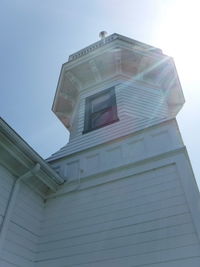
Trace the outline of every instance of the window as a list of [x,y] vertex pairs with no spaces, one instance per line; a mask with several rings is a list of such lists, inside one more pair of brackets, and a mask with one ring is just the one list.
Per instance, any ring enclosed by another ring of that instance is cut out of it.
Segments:
[[117,114],[117,110],[115,92],[114,87],[105,90],[101,92],[86,98],[85,107],[85,116],[84,129],[83,133],[87,133],[88,132],[105,126],[115,122],[119,120]]

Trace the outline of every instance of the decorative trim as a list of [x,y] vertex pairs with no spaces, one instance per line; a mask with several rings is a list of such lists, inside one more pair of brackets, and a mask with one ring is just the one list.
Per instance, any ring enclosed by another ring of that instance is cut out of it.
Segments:
[[162,54],[162,50],[154,47],[132,39],[118,34],[116,33],[113,34],[105,38],[104,39],[94,43],[91,45],[83,49],[82,49],[75,53],[69,56],[69,61],[75,60],[97,49],[117,39],[130,43],[136,46],[146,50],[146,49],[150,52],[155,52],[161,54]]

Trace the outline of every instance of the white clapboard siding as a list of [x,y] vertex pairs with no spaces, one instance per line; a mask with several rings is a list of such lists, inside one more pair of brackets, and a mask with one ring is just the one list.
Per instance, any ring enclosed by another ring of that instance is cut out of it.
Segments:
[[38,239],[38,235],[36,235],[26,229],[23,228],[13,223],[10,224],[9,230],[7,234],[6,239],[15,243],[23,247],[27,248],[36,253],[37,251],[36,246],[37,248]]
[[[130,224],[126,226],[110,229],[104,231],[100,231],[95,233],[90,233],[77,236],[75,232],[73,236],[66,238],[62,238],[58,240],[51,242],[44,242],[39,245],[40,249],[38,250],[41,252],[48,252],[52,250],[58,250],[70,247],[77,247],[80,245],[84,246],[90,244],[94,245],[102,241],[107,243],[110,242],[115,241],[119,238],[123,237],[130,236],[135,240],[136,237],[143,241],[147,240],[151,240],[150,235],[155,234],[161,232],[165,233],[166,232],[168,233],[177,227],[178,227],[180,231],[184,231],[189,232],[192,226],[192,230],[193,227],[189,213],[184,213],[184,214],[172,216],[152,221],[148,221],[143,223],[132,225],[134,224]],[[109,233],[109,239],[107,238]]]
[[168,166],[149,171],[138,175],[130,176],[81,191],[68,194],[47,201],[39,245],[37,260],[38,267],[85,266],[133,266],[141,266],[147,264],[155,264],[160,262],[177,261],[187,258],[200,256],[199,240],[198,240],[191,216],[175,165],[168,165]]
[[50,161],[70,154],[111,140],[134,132],[147,127],[163,121],[169,116],[168,109],[164,94],[161,90],[142,87],[138,88],[132,85],[126,85],[122,84],[115,87],[116,93],[116,98],[118,113],[119,121],[110,125],[88,133],[86,134],[82,134],[84,127],[85,99],[88,96],[102,90],[102,88],[97,89],[91,92],[86,92],[81,93],[80,98],[80,103],[78,107],[78,115],[76,116],[75,123],[73,126],[72,134],[70,137],[70,141],[67,145],[57,152],[50,157]]
[[[131,234],[130,232],[118,237],[106,239],[105,236],[103,240],[95,240],[95,241],[77,245],[65,244],[64,247],[57,247],[50,250],[57,251],[57,255],[60,255],[61,257],[66,256],[77,254],[77,250],[79,254],[87,253],[91,253],[97,251],[109,249],[114,249],[120,247],[134,245],[142,243],[149,242],[158,239],[163,240],[172,237],[179,237],[185,234],[186,238],[195,234],[191,223],[186,223],[188,224],[177,225],[170,227],[166,230],[167,229],[160,229],[152,231],[140,233],[135,233]],[[49,250],[46,250],[46,252],[41,253],[41,259],[49,258]]]
[[[172,189],[164,191],[160,191],[159,193],[155,193],[151,196],[147,195],[141,197],[143,198],[134,198],[129,195],[127,199],[121,202],[119,201],[114,202],[114,201],[111,202],[102,206],[93,205],[88,208],[77,210],[76,212],[70,213],[70,209],[67,209],[63,212],[57,213],[54,218],[48,219],[50,220],[45,220],[43,228],[50,227],[54,228],[53,227],[59,224],[59,225],[73,222],[81,218],[82,220],[86,220],[87,222],[88,216],[96,217],[100,217],[99,213],[100,214],[105,215],[105,216],[111,214],[110,211],[114,214],[120,212],[121,210],[128,209],[132,207],[136,209],[140,207],[146,208],[144,207],[149,205],[147,204],[149,203],[153,204],[152,205],[158,201],[162,201],[164,202],[169,199],[173,197],[173,200],[182,201],[183,197],[180,191],[182,190],[175,188],[177,189]],[[60,218],[59,223],[56,219],[57,216],[61,217]],[[75,202],[74,205],[76,205]]]
[[0,260],[0,262],[1,266],[6,267],[17,267],[15,266],[19,267],[21,266],[10,262],[9,263],[9,259],[3,259],[5,260]]
[[34,262],[30,259],[27,258],[25,254],[25,257],[17,254],[17,253],[12,252],[14,251],[3,250],[2,253],[2,259],[6,261],[9,260],[10,263],[14,265],[12,266],[25,267],[35,267],[34,264]]
[[143,208],[143,211],[147,206],[148,208],[148,203],[152,203],[152,207],[158,201],[160,201],[165,205],[164,203],[167,199],[170,206],[170,198],[174,200],[172,201],[177,201],[177,203],[183,201],[183,196],[181,196],[180,190],[174,189],[173,190],[169,190],[165,192],[161,192],[153,194],[151,198],[147,195],[142,198],[134,198],[136,199],[131,198],[131,195],[129,195],[128,199],[122,202],[118,201],[111,203],[107,205],[96,207],[93,206],[88,209],[84,209],[70,214],[70,208],[69,211],[69,215],[68,213],[68,209],[61,213],[57,215],[58,216],[60,217],[59,223],[57,219],[56,221],[56,216],[53,218],[48,220],[45,220],[43,228],[44,230],[44,234],[47,229],[46,227],[50,227],[55,228],[53,227],[60,225],[58,226],[62,227],[62,223],[64,225],[75,222],[80,219],[81,219],[83,223],[88,221],[90,216],[95,217],[100,219],[101,215],[108,216],[114,216],[115,214],[119,214],[121,211],[126,210],[133,207],[137,209]]
[[[0,267],[8,266],[12,267],[16,266],[23,267],[35,267],[34,263],[38,249],[38,242],[40,233],[40,229],[44,208],[43,199],[38,195],[25,184],[21,183],[20,185],[20,189],[17,196],[14,209],[8,226],[8,230],[6,234],[6,238],[3,245],[3,249],[0,258]],[[2,187],[0,187],[0,191],[5,192],[2,194],[0,194],[1,208],[1,218],[4,214],[6,208],[14,179],[12,176],[5,168],[1,167],[0,170],[1,179],[2,183]]]
[[[156,210],[158,204],[155,202],[153,203],[139,206],[134,208],[134,212],[130,211],[132,207],[130,204],[129,207],[120,209],[113,212],[111,211],[108,213],[104,213],[99,215],[81,219],[82,222],[81,227],[86,227],[91,225],[91,217],[96,224],[104,224],[106,220],[107,222],[111,222],[115,220],[124,218],[128,213],[130,218],[131,218],[132,216],[134,221],[136,219],[138,215],[142,215],[144,213],[149,213],[152,211]],[[80,222],[78,222],[75,216],[68,222],[64,221],[52,227],[51,226],[52,230],[56,227],[58,233],[66,230],[77,229],[80,227]],[[180,197],[176,197],[169,200],[169,199],[160,200],[160,205],[162,209],[170,207],[174,205],[181,205],[185,203],[185,201],[183,197],[179,196]],[[49,232],[50,231],[46,228],[43,232],[44,234]]]
[[[158,267],[159,265],[160,267],[160,261],[161,263],[165,262],[167,267],[171,267],[171,263],[172,261],[176,261],[176,263],[180,260],[189,258],[194,257],[198,257],[199,259],[199,247],[195,245],[192,245],[187,247],[181,247],[163,250],[160,250],[155,252],[153,251],[146,254],[143,254],[143,256],[139,255],[135,255],[123,256],[119,254],[117,258],[118,259],[111,259],[109,260],[101,259],[98,261],[92,261],[89,263],[85,263],[78,264],[80,263],[73,264],[69,263],[66,265],[59,265],[62,266],[74,266],[93,267],[91,266],[100,267],[106,266],[113,267],[119,267],[123,266],[130,267],[139,266],[144,267],[142,266],[147,266],[152,263],[156,263]],[[197,264],[192,266],[198,267],[200,265],[198,265],[200,261],[198,260]],[[55,265],[40,265],[45,267],[46,266],[52,267]],[[182,265],[174,265],[177,267],[182,267]],[[126,255],[130,252],[128,251],[127,251]],[[62,264],[65,263],[63,259]],[[77,261],[79,260],[78,258]]]
[[18,255],[18,256],[31,261],[32,263],[35,259],[35,255],[36,251],[31,250],[29,247],[25,247],[25,246],[19,244],[19,241],[18,243],[16,239],[13,243],[13,240],[11,241],[7,239],[4,247],[4,250],[12,252],[16,255]]
[[[112,205],[112,212],[118,212],[121,210],[127,209],[130,207],[134,207],[136,208],[142,206],[144,207],[150,203],[154,204],[157,201],[161,201],[165,202],[168,198],[182,198],[180,189],[178,181],[171,181],[167,183],[169,184],[164,183],[161,185],[157,184],[151,186],[153,193],[149,196],[147,188],[133,190],[129,190],[117,191],[117,195],[115,199],[116,190],[115,192],[111,192],[111,196],[106,195],[107,193],[105,191],[105,199],[101,198],[100,195],[96,197],[92,194],[93,198],[91,200],[87,201],[81,202],[80,200],[80,204],[76,201],[71,202],[69,197],[70,205],[78,205],[77,209],[71,209],[69,204],[65,206],[65,202],[60,204],[63,205],[62,210],[58,209],[49,214],[50,218],[45,218],[44,228],[50,225],[54,224],[54,220],[57,216],[61,217],[63,215],[68,214],[65,218],[61,219],[60,223],[64,223],[76,221],[79,217],[87,219],[89,215],[98,216],[100,210],[103,215],[110,214],[110,208]],[[162,185],[166,185],[165,192],[163,189]],[[127,196],[123,196],[124,193]],[[134,201],[134,203],[131,202]]]
[[[66,197],[53,199],[48,200],[48,207],[51,208],[51,212],[46,211],[44,219],[45,221],[53,223],[52,219],[57,217],[65,210],[70,218],[73,213],[85,213],[87,210],[104,208],[110,205],[122,205],[122,203],[130,202],[134,198],[135,206],[138,203],[144,204],[149,202],[147,201],[153,201],[158,200],[159,195],[163,194],[166,197],[170,197],[175,196],[176,192],[180,193],[182,188],[174,186],[174,183],[179,183],[178,177],[176,173],[174,173],[174,165],[168,165],[167,167],[163,167],[154,171],[150,170],[141,174],[131,175],[122,178],[117,181],[117,183],[108,183],[104,186],[99,187],[95,187],[91,190],[89,195],[88,192],[89,189],[79,192],[79,196],[77,198],[77,194],[68,194]],[[161,185],[164,183],[169,187],[169,191]],[[149,188],[153,188],[151,189],[154,190],[154,194],[149,194]],[[72,203],[77,205],[76,209],[72,209]],[[60,205],[62,205],[64,209],[59,209]],[[121,195],[123,195],[123,199],[121,199]],[[137,194],[140,194],[138,199]]]
[[[122,120],[107,126],[94,131],[90,132],[79,137],[77,137],[72,140],[64,147],[50,157],[49,160],[54,160],[71,154],[91,147],[97,145],[113,140],[113,139],[121,137],[121,135],[126,135],[135,131],[143,129],[154,124],[156,124],[163,121],[165,119],[159,118],[133,118],[132,116],[126,115],[126,124],[123,119],[122,117]],[[126,129],[126,131],[123,130]]]
[[4,167],[0,165],[0,179],[1,183],[0,190],[0,216],[4,216],[5,211],[9,197],[10,193],[11,192],[14,180],[14,178]]

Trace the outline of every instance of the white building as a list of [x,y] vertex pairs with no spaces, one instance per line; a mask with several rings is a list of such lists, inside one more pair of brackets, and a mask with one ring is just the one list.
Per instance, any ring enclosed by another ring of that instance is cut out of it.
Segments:
[[163,54],[161,50],[117,34],[113,34],[70,56],[69,61],[62,66],[61,72],[53,105],[53,111],[70,132],[70,139],[68,144],[45,161],[40,157],[3,121],[0,122],[0,178],[1,183],[0,206],[1,229],[0,236],[0,263],[2,267],[68,267],[72,266],[95,267],[200,267],[200,201],[199,194],[187,153],[179,132],[175,117],[185,102],[173,60],[169,57]]

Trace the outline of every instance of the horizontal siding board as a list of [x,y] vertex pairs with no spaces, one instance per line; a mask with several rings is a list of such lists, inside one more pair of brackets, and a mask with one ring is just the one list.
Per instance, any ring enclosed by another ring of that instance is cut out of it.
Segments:
[[192,224],[184,224],[182,225],[174,226],[170,228],[157,230],[143,233],[131,234],[130,233],[122,236],[121,237],[109,238],[109,236],[101,241],[94,240],[96,242],[85,243],[78,245],[74,246],[65,244],[64,248],[57,247],[49,251],[39,253],[39,260],[47,259],[52,256],[52,252],[56,258],[75,254],[74,255],[87,253],[91,253],[96,251],[114,249],[119,247],[123,247],[137,244],[138,246],[143,243],[148,242],[159,240],[167,239],[171,237],[178,238],[185,235],[188,239],[192,236],[194,236],[194,230]]
[[[195,257],[199,257],[199,249],[197,245],[192,245],[190,246],[182,247],[165,250],[160,250],[160,251],[148,253],[141,256],[141,255],[132,256],[128,257],[116,257],[116,259],[112,259],[108,261],[106,259],[106,264],[110,267],[119,267],[123,266],[132,267],[137,266],[137,267],[141,266],[145,266],[154,263],[156,263],[158,267],[161,261],[161,263],[174,260],[180,260]],[[94,266],[96,267],[100,267],[104,266],[105,262],[104,260],[99,260],[101,261],[91,261],[88,265],[87,263],[85,264],[81,263],[80,265],[84,267]],[[70,266],[74,266],[74,264],[70,264],[72,265],[67,265]],[[42,266],[46,267],[46,264]],[[167,266],[171,267],[171,265]],[[48,266],[51,267],[51,265]]]
[[28,195],[24,195],[20,193],[18,199],[17,205],[18,204],[22,204],[20,205],[26,206],[34,210],[38,213],[41,213],[42,215],[44,205],[43,202],[43,201],[38,195],[39,199],[38,200],[34,199],[30,197],[30,200]]
[[156,101],[156,99],[161,99],[159,98],[163,97],[163,93],[162,92],[158,93],[155,92],[157,91],[151,92],[150,92],[147,90],[143,90],[132,87],[126,87],[118,92],[118,98],[123,97],[121,96],[128,97],[126,96],[130,95],[130,99],[136,99],[142,102],[145,101],[145,98],[148,102],[148,99]]
[[168,260],[164,262],[161,262],[153,264],[148,264],[148,267],[159,267],[157,266],[162,267],[196,267],[200,266],[200,257],[191,257],[193,258],[183,259],[177,259],[173,261],[174,260],[169,260],[168,262]]
[[[137,99],[134,95],[134,97],[130,97],[130,95],[123,95],[123,100],[121,102],[122,104],[125,100],[127,105],[128,104],[129,104],[129,108],[131,108],[135,106],[136,105],[140,107],[142,112],[147,112],[146,105],[148,105],[148,108],[151,109],[155,109],[155,103],[159,108],[161,110],[168,110],[166,103],[163,103],[163,101],[162,97],[154,98],[147,98],[145,99],[143,95],[139,96],[138,94]],[[142,101],[141,103],[141,99],[142,97]]]
[[[159,104],[159,102],[163,101],[163,100],[162,96],[154,97],[156,96],[152,97],[145,96],[142,94],[138,94],[136,97],[137,92],[135,92],[135,95],[129,94],[128,95],[124,93],[121,97],[122,98],[120,102],[123,103],[129,104],[130,106],[130,107],[135,105],[136,104],[141,106],[144,112],[145,110],[146,112],[146,107],[144,106],[148,105],[148,108],[155,108],[154,104]],[[166,104],[160,107],[161,109],[165,109],[167,104],[163,103]],[[141,100],[142,98],[142,102]]]
[[[153,108],[153,104],[159,104],[159,102],[163,101],[163,97],[161,96],[154,96],[152,97],[148,95],[140,94],[137,92],[131,93],[129,90],[129,93],[125,92],[121,95],[122,100],[120,101],[123,103],[125,103],[124,100],[131,105],[134,106],[134,104],[136,104],[140,105],[143,109],[144,111],[147,107],[149,108]],[[165,104],[160,108],[166,108],[166,103],[162,103]],[[149,105],[146,107],[144,106]],[[155,106],[154,107],[155,109]]]
[[[96,212],[94,211],[99,210],[100,213],[103,217],[105,212],[105,215],[109,213],[112,209],[112,208],[117,211],[118,211],[117,206],[118,208],[118,203],[111,206],[99,209],[95,209],[85,212],[74,214],[74,216],[72,218],[73,221],[76,217],[78,221],[79,220],[83,220],[84,223],[84,218],[87,218],[87,216],[85,216],[84,215],[85,214],[92,219],[95,219],[95,216],[98,216],[99,218],[99,214]],[[56,229],[57,227],[60,229],[59,227],[62,226],[62,220],[60,223],[60,220],[61,216],[59,216],[57,217],[57,221],[55,220],[50,224],[46,225],[47,229],[46,233],[50,229]],[[155,197],[153,201],[150,198],[149,202],[156,202],[154,201],[158,202],[160,198],[161,194],[160,193],[158,200],[155,200]],[[142,204],[136,205],[139,203],[137,203],[133,205],[133,209],[135,206],[137,207]],[[148,197],[144,200],[146,200],[146,203],[144,203],[145,206],[148,201],[149,197]],[[169,199],[168,197],[166,200]],[[130,204],[132,202],[131,200]],[[154,197],[153,195],[152,198]],[[120,208],[119,210],[121,210]],[[142,209],[142,206],[141,207]],[[64,217],[64,214],[63,215]],[[82,217],[83,216],[83,219]]]
[[[142,197],[134,198],[131,194],[126,196],[127,198],[120,201],[120,198],[116,203],[114,199],[104,203],[98,202],[92,203],[88,206],[82,206],[76,209],[76,206],[72,206],[72,208],[73,212],[69,210],[65,210],[61,213],[59,209],[59,213],[55,216],[50,217],[53,225],[54,223],[54,218],[56,219],[57,217],[66,216],[73,219],[74,217],[76,218],[78,214],[83,215],[83,219],[84,217],[83,213],[84,214],[95,216],[98,214],[94,211],[97,210],[103,213],[101,214],[107,213],[112,210],[112,208],[116,211],[121,210],[122,207],[128,208],[131,204],[133,208],[141,206],[139,205],[144,206],[149,203],[153,203],[156,201],[161,201],[165,199],[167,200],[171,198],[172,197],[173,198],[181,196],[181,191],[179,187],[175,188],[171,188],[168,190],[162,190],[158,192],[153,195],[149,194],[143,195]],[[45,226],[51,225],[50,223],[49,225],[47,220],[47,224]],[[67,217],[66,220],[68,220]],[[69,221],[71,220],[70,218]]]
[[[103,253],[100,252],[96,253],[92,253],[89,258],[88,255],[80,255],[77,257],[65,257],[52,260],[48,260],[45,262],[41,262],[38,267],[42,266],[43,267],[55,267],[55,265],[60,267],[65,266],[67,261],[67,266],[72,266],[76,265],[87,266],[83,264],[92,264],[89,266],[101,267],[106,265],[110,267],[123,266],[135,266],[148,264],[166,260],[181,259],[189,257],[195,257],[200,256],[199,250],[199,246],[195,244],[195,240],[189,240],[190,245],[184,247],[184,238],[179,238],[181,239],[176,241],[173,239],[169,239],[169,241],[165,243],[163,242],[160,248],[161,243],[157,242],[148,243],[149,247],[143,246],[140,247],[136,246],[132,246],[128,248],[121,248],[112,252],[111,251],[107,251]],[[129,264],[132,262],[132,265]]]
[[145,254],[152,250],[152,246],[154,251],[161,249],[165,249],[173,247],[186,246],[186,245],[197,244],[197,238],[195,234],[187,234],[185,235],[176,235],[172,237],[162,238],[156,240],[145,242],[139,242],[135,244],[132,239],[128,244],[128,241],[116,244],[111,247],[106,246],[105,242],[101,243],[98,243],[98,245],[91,245],[87,246],[87,245],[80,247],[76,248],[68,248],[63,250],[61,249],[54,251],[50,253],[44,253],[43,258],[38,260],[46,260],[50,258],[69,257],[75,256],[76,257],[81,257],[85,258],[90,256],[92,253],[92,257],[96,255],[98,259],[101,259],[102,255],[107,255],[111,254],[110,257],[121,254],[122,258],[124,256],[125,252],[133,250],[135,255],[140,253]]
[[151,96],[157,95],[161,95],[162,93],[161,89],[152,87],[149,85],[145,85],[145,88],[143,85],[142,87],[139,85],[136,86],[135,84],[122,83],[117,86],[117,87],[119,91],[123,93],[126,90],[137,90],[139,92],[143,92],[144,94],[153,95]]
[[167,200],[171,198],[175,198],[181,196],[181,192],[180,188],[174,188],[176,189],[164,190],[163,190],[153,195],[149,194],[143,196],[142,198],[134,199],[131,196],[125,200],[116,202],[113,200],[112,202],[103,204],[98,202],[99,203],[93,203],[88,207],[83,207],[77,210],[76,211],[75,206],[72,210],[68,210],[61,212],[60,209],[56,215],[51,217],[51,219],[47,220],[45,218],[45,227],[48,227],[50,225],[54,225],[56,221],[58,224],[58,222],[57,218],[63,216],[67,217],[66,219],[67,221],[69,217],[69,221],[73,220],[74,218],[78,218],[79,216],[83,216],[83,219],[88,217],[89,216],[95,216],[101,213],[101,214],[108,213],[112,210],[115,212],[124,208],[129,208],[132,204],[132,208],[136,208],[140,206],[144,206],[149,203],[153,203],[155,202],[162,201],[165,199]]
[[[154,98],[147,98],[145,99],[143,95],[139,96],[138,94],[137,98],[134,96],[130,97],[125,95],[124,94],[122,102],[126,103],[126,106],[127,104],[129,108],[134,108],[134,106],[138,106],[141,111],[144,112],[148,112],[148,110],[157,110],[155,109],[159,108],[159,110],[164,110],[168,111],[167,106],[165,102],[163,102],[163,98],[162,97]],[[142,98],[142,102],[141,100]]]
[[86,218],[78,218],[82,220],[81,221],[81,222],[75,218],[73,219],[75,220],[71,220],[68,222],[64,221],[62,224],[60,223],[57,225],[52,226],[54,227],[43,228],[42,234],[43,232],[44,236],[45,234],[49,235],[49,231],[54,230],[54,233],[70,229],[78,228],[83,227],[93,224],[98,224],[106,222],[120,219],[128,217],[137,216],[141,215],[145,213],[151,212],[161,208],[164,209],[174,205],[178,205],[185,204],[185,199],[182,197],[177,197],[175,198],[169,199],[162,201],[159,202],[160,206],[158,209],[158,205],[157,201],[152,203],[148,203],[148,204],[136,207],[132,207],[130,206],[127,208],[121,209],[114,212],[110,211],[110,212]]
[[[64,147],[62,149],[51,156],[50,160],[55,160],[59,158],[64,157],[73,153],[78,152],[82,150],[87,149],[91,147],[91,141],[93,145],[94,146],[107,142],[111,141],[111,135],[107,133],[112,131],[112,139],[118,138],[122,137],[122,130],[125,126],[128,131],[130,128],[130,134],[133,130],[137,131],[147,127],[151,124],[156,124],[162,121],[162,119],[158,118],[154,118],[153,120],[149,119],[141,120],[141,121],[140,125],[136,125],[135,121],[133,125],[133,122],[131,118],[128,125],[120,125],[119,129],[109,129],[109,131],[104,131],[106,132],[100,131],[102,129],[96,130],[100,132],[98,134],[95,138],[92,134],[92,137],[88,132],[87,136],[88,137],[81,140],[79,139],[75,139]],[[128,113],[127,116],[129,116]],[[95,142],[92,141],[94,140]]]
[[[147,117],[133,117],[133,115],[127,112],[126,112],[121,119],[122,120],[115,123],[111,126],[111,125],[95,130],[97,132],[89,132],[80,138],[76,138],[70,141],[67,145],[68,149],[73,149],[72,152],[76,152],[75,149],[77,149],[77,151],[81,150],[81,146],[87,147],[94,146],[101,143],[109,141],[112,139],[120,137],[127,134],[124,131],[122,134],[122,130],[125,126],[126,127],[126,131],[129,133],[133,132],[132,131],[144,128],[148,125],[153,122],[151,118],[149,116]],[[126,120],[128,124],[127,124],[122,121],[124,119]],[[83,131],[83,127],[81,127],[80,129],[81,133]],[[159,118],[157,118],[161,121],[163,119]],[[84,144],[82,143],[85,142]]]
[[9,252],[19,256],[19,257],[21,256],[23,258],[28,260],[32,262],[35,260],[35,252],[31,251],[28,247],[22,246],[18,243],[12,240],[13,241],[11,241],[7,239],[5,244],[6,244],[4,248],[4,250],[10,251]]
[[33,208],[27,204],[25,204],[21,202],[17,202],[15,208],[15,212],[16,214],[20,213],[23,218],[33,219],[33,221],[40,222],[42,218],[43,214],[42,212]]
[[164,262],[161,262],[153,264],[148,264],[148,267],[178,267],[199,267],[200,265],[200,257],[191,257],[193,258],[183,259],[177,259],[173,261],[174,260],[168,260]]
[[[68,199],[68,203],[64,202],[62,207],[62,202],[59,207],[63,210],[62,211],[63,216],[69,209],[69,217],[72,213],[77,212],[82,212],[96,208],[106,207],[112,204],[116,204],[121,205],[121,203],[129,201],[138,201],[137,205],[140,203],[146,203],[142,201],[148,201],[148,197],[150,197],[149,201],[151,201],[151,196],[158,193],[162,193],[167,192],[164,197],[168,198],[168,195],[171,196],[173,195],[169,192],[175,193],[174,196],[181,194],[181,190],[179,186],[179,181],[175,181],[170,183],[164,184],[162,183],[157,185],[139,190],[128,190],[128,189],[121,192],[111,192],[112,196],[105,196],[105,198],[103,198],[103,194],[98,197],[98,194],[96,198],[93,194],[89,199],[85,199],[85,203],[83,198],[77,196],[77,199],[70,201],[70,199]],[[61,212],[60,208],[59,210],[55,208],[51,213],[51,210],[49,209],[47,220],[51,214],[51,218],[55,215],[56,217]],[[55,209],[57,212],[53,213]],[[114,194],[118,194],[115,197]],[[145,198],[145,196],[147,196],[147,200]],[[123,194],[127,194],[125,195],[123,197]],[[76,205],[78,206],[76,209]],[[46,213],[47,215],[47,210]]]
[[10,228],[7,234],[6,239],[14,243],[21,245],[23,247],[27,248],[32,251],[36,253],[37,251],[36,247],[37,247],[38,242],[39,238],[40,237],[31,235],[31,237],[27,235],[27,232],[23,233],[24,229],[19,229],[22,231],[15,231],[12,229],[11,231]]
[[[121,127],[125,126],[129,128],[126,129],[126,133],[124,130],[124,135],[130,134],[130,133],[139,129],[143,129],[147,125],[147,121],[149,123],[148,126],[149,126],[155,122],[159,119],[160,122],[163,121],[163,118],[156,118],[158,117],[152,118],[148,118],[150,117],[145,118],[140,116],[141,117],[136,117],[135,119],[133,115],[129,116],[135,120],[131,119],[132,122],[130,126],[130,120],[129,120],[126,118],[125,118],[127,122],[125,122],[122,118],[117,122],[107,126],[88,133],[84,135],[81,136],[81,138],[77,137],[72,140],[69,141],[71,142],[67,145],[70,146],[71,146],[75,144],[75,139],[77,143],[87,139],[88,136],[92,136],[93,139],[96,139],[96,142],[91,146],[95,145],[98,140],[97,138],[100,134],[100,133],[105,135],[106,136],[107,136],[108,130],[113,133],[111,134],[113,135],[109,137],[112,138],[109,140],[113,139],[114,136],[115,138],[115,132],[112,132],[113,131],[115,130],[117,134],[119,131],[120,133]],[[83,128],[82,125],[80,128],[80,129],[82,133]],[[125,114],[127,114],[127,112],[122,113]],[[122,132],[121,134],[120,138],[122,136]]]
[[[84,135],[80,138],[75,138],[68,143],[62,150],[62,152],[63,152],[67,153],[62,156],[68,155],[75,152],[100,144],[104,143],[102,142],[107,142],[115,138],[117,138],[122,137],[122,133],[121,129],[125,127],[126,127],[126,129],[127,133],[123,132],[124,136],[135,131],[139,130],[156,123],[163,121],[163,119],[161,118],[147,118],[145,119],[141,118],[133,121],[132,117],[132,115],[128,121],[127,119],[127,124],[123,122],[120,121],[108,126],[95,130],[95,135],[93,131]],[[60,150],[52,155],[52,159],[61,152],[61,150]],[[83,130],[82,126],[81,128],[81,132]]]
[[155,109],[155,105],[153,109],[153,107],[148,111],[139,111],[140,107],[139,105],[135,104],[133,108],[127,107],[127,108],[125,112],[125,113],[129,113],[134,119],[135,117],[142,118],[155,118],[153,117],[163,118],[167,117],[167,111],[162,109],[162,111],[158,106],[156,110]]
[[16,266],[25,267],[35,267],[33,262],[25,258],[20,256],[15,253],[12,253],[6,250],[4,250],[3,249],[2,254],[1,258],[7,260],[8,258],[10,262],[14,264],[16,264]]
[[[47,233],[55,228],[60,230],[64,227],[68,227],[68,223],[74,224],[81,220],[83,224],[92,219],[97,219],[102,217],[106,218],[106,216],[119,216],[119,212],[129,212],[129,208],[135,212],[143,208],[149,209],[148,204],[153,204],[155,207],[158,200],[159,203],[166,202],[168,206],[167,200],[172,203],[174,201],[182,201],[184,202],[178,181],[176,181],[176,176],[173,172],[174,167],[172,166],[165,169],[166,173],[165,176],[161,171],[151,172],[142,176],[130,177],[126,179],[120,180],[118,182],[112,183],[97,187],[91,190],[82,191],[77,194],[72,194],[63,198],[54,199],[53,202],[49,201],[50,205],[47,204],[45,220],[43,226],[43,233]],[[58,221],[57,218],[61,218]]]
[[71,228],[62,232],[56,233],[50,233],[46,236],[41,235],[43,242],[47,242],[60,239],[69,237],[74,236],[74,232],[76,232],[76,235],[80,235],[98,232],[118,227],[122,227],[127,226],[132,224],[136,224],[143,223],[148,221],[152,221],[180,214],[183,214],[188,212],[188,208],[184,205],[178,205],[176,206],[167,208],[163,210],[158,210],[144,214],[141,215],[131,216],[117,220],[113,221],[110,221],[94,225],[84,226],[86,227],[75,228]]
[[15,235],[12,235],[13,232],[17,235],[32,242],[34,246],[38,241],[39,235],[39,233],[34,233],[31,228],[30,230],[25,226],[24,228],[23,226],[16,223],[11,220],[9,226],[9,228],[8,232],[10,232],[12,237],[14,238]]
[[[55,222],[57,224],[71,222],[75,220],[79,220],[80,218],[83,220],[86,218],[99,216],[101,215],[99,214],[104,215],[112,213],[115,213],[124,209],[128,209],[130,208],[135,209],[142,208],[148,205],[149,204],[154,204],[159,201],[163,202],[171,199],[175,200],[178,198],[183,199],[183,198],[180,192],[180,191],[179,187],[178,190],[170,190],[166,191],[164,190],[160,192],[153,195],[148,195],[144,196],[141,198],[135,199],[133,200],[131,195],[128,199],[117,202],[114,201],[110,203],[105,203],[107,204],[103,205],[102,206],[100,202],[98,206],[95,202],[92,206],[83,208],[79,210],[76,210],[74,206],[73,210],[74,211],[70,213],[71,210],[67,210],[62,212],[59,210],[57,214],[53,216],[48,221],[48,219],[44,221],[44,228],[51,226],[55,226]],[[57,220],[58,216],[60,218],[59,221]],[[61,218],[62,216],[65,218]]]
[[26,185],[22,183],[21,185],[20,192],[18,196],[19,201],[23,201],[24,202],[29,203],[29,205],[32,205],[38,208],[43,207],[43,199],[30,188]]
[[[57,249],[70,246],[70,247],[74,246],[87,244],[90,243],[94,243],[105,240],[114,240],[119,237],[130,235],[130,236],[137,235],[141,235],[141,238],[150,235],[156,231],[162,231],[164,232],[170,230],[170,228],[177,227],[177,226],[184,227],[190,231],[191,227],[193,227],[190,216],[189,214],[185,213],[186,214],[177,215],[159,219],[154,221],[149,221],[139,224],[131,224],[123,227],[119,227],[98,232],[80,235],[76,235],[76,231],[70,238],[62,238],[58,240],[50,242],[44,242],[39,244],[39,251],[45,251]],[[187,227],[188,224],[188,229]]]
[[5,267],[17,267],[15,266],[19,267],[21,266],[10,262],[9,261],[7,258],[6,260],[1,258],[0,259],[0,266]]
[[16,209],[25,212],[27,211],[27,215],[28,217],[28,213],[31,217],[33,217],[38,220],[41,220],[43,216],[44,208],[44,206],[42,209],[42,206],[36,207],[36,205],[34,204],[30,205],[28,204],[30,203],[25,203],[25,198],[23,202],[21,201],[17,201],[16,204]]
[[17,202],[16,203],[16,207],[18,207],[20,209],[26,210],[30,210],[35,214],[39,214],[37,215],[42,216],[44,207],[43,203],[42,203],[39,205],[33,202],[35,201],[33,199],[32,203],[28,201],[26,202],[27,197],[22,200],[22,198],[19,198]]
[[34,219],[27,216],[24,216],[24,212],[14,212],[11,220],[17,224],[23,227],[36,234],[39,232],[40,228],[40,222],[39,222],[35,220],[32,220]]
[[91,200],[95,199],[100,200],[109,198],[116,197],[116,191],[118,195],[130,192],[134,193],[141,190],[145,190],[149,188],[150,191],[153,186],[158,186],[158,191],[160,185],[163,184],[163,188],[166,185],[171,185],[174,187],[181,184],[179,184],[178,176],[172,171],[168,173],[164,174],[160,174],[153,171],[152,172],[144,173],[141,175],[133,175],[120,179],[117,181],[111,182],[92,188],[92,190],[89,189],[81,191],[77,194],[70,194],[66,195],[66,198],[59,198],[47,201],[46,208],[50,207],[52,212],[54,208],[57,209],[57,204],[62,204],[62,203],[66,206],[68,203],[70,208],[72,202],[81,200],[81,204],[89,204]]

